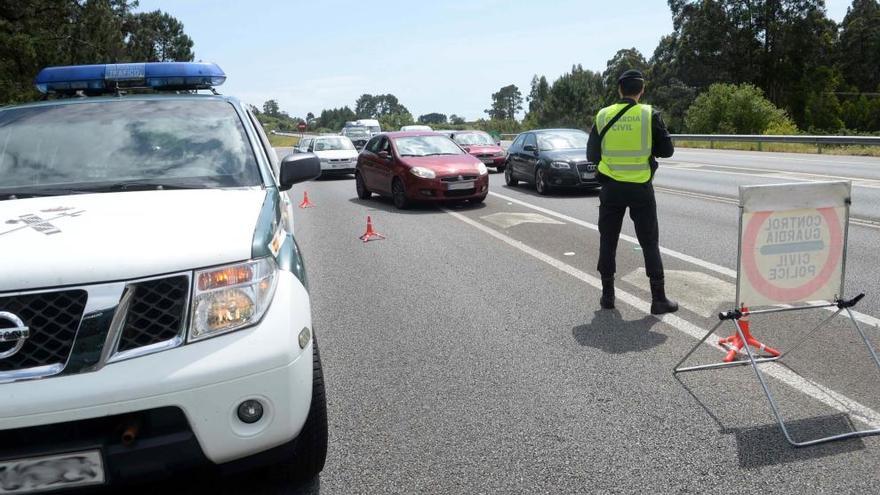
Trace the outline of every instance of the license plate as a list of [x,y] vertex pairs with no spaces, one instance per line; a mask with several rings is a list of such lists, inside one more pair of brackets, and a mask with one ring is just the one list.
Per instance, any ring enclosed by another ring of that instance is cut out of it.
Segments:
[[586,173],[582,173],[581,176],[582,179],[594,179],[594,174]]
[[103,461],[99,450],[5,461],[0,461],[0,494],[24,494],[35,493],[44,491],[104,484],[105,480]]
[[482,158],[483,163],[487,165],[491,165],[494,164],[494,158]]
[[474,188],[474,181],[466,181],[464,182],[456,182],[448,184],[448,190],[465,190]]
[[336,169],[345,168],[349,167],[351,165],[348,163],[336,163],[332,165],[332,168]]

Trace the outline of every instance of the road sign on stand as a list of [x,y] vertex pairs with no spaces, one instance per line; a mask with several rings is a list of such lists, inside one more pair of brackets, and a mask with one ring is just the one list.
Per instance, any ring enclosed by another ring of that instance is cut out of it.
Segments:
[[751,307],[781,304],[794,304],[818,300],[833,301],[843,294],[843,275],[845,232],[851,185],[846,182],[825,182],[741,187],[740,192],[742,212],[740,242],[740,261],[738,269],[738,302]]
[[[719,314],[719,321],[706,334],[674,367],[673,373],[751,365],[770,405],[773,413],[787,441],[798,448],[839,439],[880,434],[880,428],[859,430],[797,442],[790,434],[758,364],[780,360],[804,343],[835,317],[846,312],[854,328],[866,346],[873,361],[880,369],[880,360],[851,310],[865,295],[861,294],[849,300],[843,298],[848,223],[851,200],[851,182],[837,181],[740,187],[740,211],[739,254],[736,293],[736,308]],[[798,341],[782,353],[766,346],[749,334],[748,316],[814,310],[818,308],[837,308],[833,314],[802,335]],[[726,321],[731,321],[736,329],[734,335],[718,341],[733,344],[723,362],[687,367],[681,365]],[[747,360],[733,361],[741,349],[745,351]],[[772,306],[768,309],[750,310],[745,307]],[[756,352],[768,352],[766,356],[756,356]]]

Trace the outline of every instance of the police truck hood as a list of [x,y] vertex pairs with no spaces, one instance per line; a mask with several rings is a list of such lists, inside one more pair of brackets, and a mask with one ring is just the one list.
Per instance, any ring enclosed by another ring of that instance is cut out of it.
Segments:
[[259,188],[203,189],[100,193],[0,201],[0,292],[132,279],[188,270],[249,259],[251,255],[254,230],[267,191]]

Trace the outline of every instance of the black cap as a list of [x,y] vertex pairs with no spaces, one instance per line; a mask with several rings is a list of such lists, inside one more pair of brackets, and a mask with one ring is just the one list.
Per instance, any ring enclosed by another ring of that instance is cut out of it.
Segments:
[[627,70],[619,77],[618,82],[619,83],[625,80],[631,79],[635,79],[644,80],[644,77],[641,71],[635,70]]

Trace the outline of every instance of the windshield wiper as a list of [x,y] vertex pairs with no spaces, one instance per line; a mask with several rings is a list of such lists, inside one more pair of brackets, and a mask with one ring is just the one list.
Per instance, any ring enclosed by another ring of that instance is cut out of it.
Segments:
[[130,191],[167,190],[196,189],[206,188],[208,186],[191,184],[185,184],[169,182],[143,181],[123,181],[114,183],[103,184],[88,188],[89,192],[107,192]]
[[87,191],[76,189],[68,189],[57,188],[53,189],[16,191],[18,190],[4,190],[0,191],[0,201],[7,200],[24,199],[31,198],[72,195],[81,194],[85,194],[91,191]]

